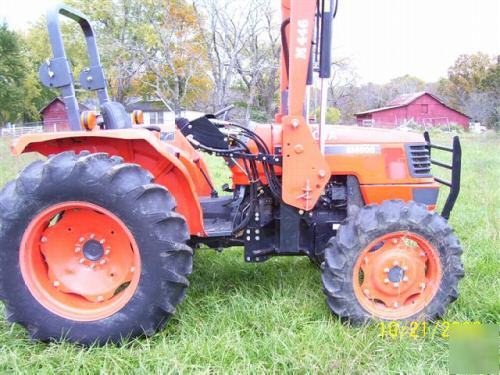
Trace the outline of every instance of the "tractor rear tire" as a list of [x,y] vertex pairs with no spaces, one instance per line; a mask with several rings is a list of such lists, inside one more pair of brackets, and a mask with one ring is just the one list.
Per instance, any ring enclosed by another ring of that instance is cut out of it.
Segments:
[[458,298],[458,282],[464,276],[463,266],[460,259],[462,252],[460,244],[446,220],[436,213],[429,212],[424,205],[413,202],[406,203],[398,200],[390,200],[378,205],[363,206],[353,217],[348,217],[340,227],[336,236],[329,241],[325,251],[325,261],[322,266],[322,281],[329,308],[336,315],[355,324],[365,323],[371,320],[430,321],[443,316],[448,305]]
[[122,158],[100,153],[91,154],[85,151],[78,154],[67,151],[33,163],[26,167],[16,179],[6,184],[0,192],[0,297],[4,303],[8,321],[21,324],[27,329],[32,339],[42,341],[56,341],[65,340],[86,345],[119,342],[123,339],[152,334],[162,327],[183,299],[189,283],[186,277],[191,273],[193,252],[185,243],[190,238],[185,218],[175,212],[175,200],[165,188],[153,183],[152,175],[137,165],[124,163]]

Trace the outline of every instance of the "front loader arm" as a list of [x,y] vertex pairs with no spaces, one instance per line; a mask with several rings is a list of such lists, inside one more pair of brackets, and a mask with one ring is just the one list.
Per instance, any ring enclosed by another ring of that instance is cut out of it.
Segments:
[[304,0],[282,0],[282,7],[283,25],[288,24],[289,30],[283,29],[284,37],[287,41],[287,56],[282,52],[281,76],[282,74],[281,86],[282,96],[281,113],[277,119],[282,121],[282,147],[283,151],[282,198],[285,203],[296,208],[307,211],[313,209],[330,177],[331,173],[329,166],[320,150],[319,144],[314,138],[304,115],[307,76],[309,68],[315,20],[316,2]]

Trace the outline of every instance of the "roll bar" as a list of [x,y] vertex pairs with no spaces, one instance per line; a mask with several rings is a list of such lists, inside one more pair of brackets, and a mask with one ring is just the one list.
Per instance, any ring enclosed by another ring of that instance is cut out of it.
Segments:
[[79,80],[82,87],[88,90],[97,91],[97,95],[101,106],[105,103],[109,101],[105,76],[101,64],[94,32],[88,18],[80,12],[64,4],[58,4],[49,8],[46,15],[48,31],[53,57],[41,66],[39,72],[39,77],[42,83],[47,87],[60,89],[68,114],[69,123],[71,130],[81,130],[79,118],[79,109],[76,97],[73,77],[69,61],[67,57],[62,36],[60,24],[59,15],[62,15],[73,20],[79,24],[83,32],[85,37],[90,67],[83,70],[80,75]]

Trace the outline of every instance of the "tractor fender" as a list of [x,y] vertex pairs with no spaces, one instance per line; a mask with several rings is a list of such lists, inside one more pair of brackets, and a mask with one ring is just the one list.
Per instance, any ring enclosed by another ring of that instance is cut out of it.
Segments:
[[80,152],[86,150],[92,153],[102,152],[122,157],[125,162],[137,164],[151,173],[154,177],[155,183],[162,185],[169,190],[176,200],[177,204],[177,211],[185,217],[191,234],[197,236],[206,236],[203,223],[203,215],[196,187],[190,172],[182,160],[185,152],[174,145],[161,141],[157,132],[137,128],[133,129],[106,130],[102,131],[71,131],[51,133],[26,134],[16,139],[11,147],[11,151],[15,156],[29,152],[37,152],[45,156],[66,151]]

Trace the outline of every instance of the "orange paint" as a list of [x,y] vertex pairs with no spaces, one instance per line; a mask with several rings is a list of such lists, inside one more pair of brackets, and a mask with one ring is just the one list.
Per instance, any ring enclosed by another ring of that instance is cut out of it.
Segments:
[[[136,291],[140,279],[141,263],[139,249],[133,235],[122,221],[110,211],[91,203],[74,201],[53,205],[36,215],[27,228],[22,238],[19,256],[20,269],[26,285],[36,300],[47,309],[59,316],[76,321],[91,321],[103,319],[116,313],[128,303]],[[84,247],[90,240],[102,244],[103,257],[93,261],[84,256]],[[55,224],[56,215],[64,213]]]
[[[22,135],[12,147],[12,152],[16,155],[26,152],[34,151],[46,156],[68,150],[78,153],[84,150],[91,152],[105,152],[109,154],[123,157],[125,162],[136,163],[153,174],[155,182],[166,187],[176,199],[177,205],[177,211],[185,217],[191,234],[198,235],[204,235],[202,212],[199,202],[199,195],[209,195],[210,190],[198,167],[191,159],[194,154],[178,147],[173,143],[162,142],[156,132],[152,132],[145,129],[123,129],[88,132],[83,131],[33,134]],[[206,168],[204,163],[199,163],[202,168]]]
[[360,253],[353,270],[353,288],[358,301],[367,312],[378,318],[392,320],[408,318],[422,311],[434,297],[439,289],[442,276],[442,270],[438,252],[436,248],[421,236],[411,232],[393,232],[380,237],[373,241]]

